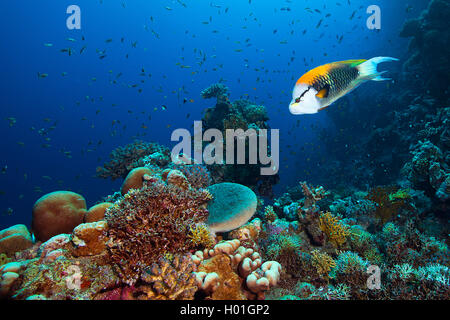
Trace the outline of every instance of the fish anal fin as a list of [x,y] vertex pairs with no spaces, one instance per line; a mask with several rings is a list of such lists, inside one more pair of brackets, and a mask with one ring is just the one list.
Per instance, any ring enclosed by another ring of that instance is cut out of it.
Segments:
[[316,95],[316,97],[320,98],[324,98],[328,97],[330,87],[328,84],[324,86]]
[[321,111],[329,107],[329,105],[322,107],[317,110],[320,111]]

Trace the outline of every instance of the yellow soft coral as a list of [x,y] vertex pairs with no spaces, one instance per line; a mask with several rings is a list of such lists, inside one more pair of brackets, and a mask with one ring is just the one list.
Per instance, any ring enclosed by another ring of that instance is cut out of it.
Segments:
[[333,268],[337,265],[336,264],[333,258],[326,253],[322,252],[318,250],[313,250],[311,253],[313,266],[316,268],[318,273],[328,279],[328,275],[332,268]]
[[198,225],[194,228],[190,227],[190,230],[188,236],[189,240],[196,246],[200,246],[206,248],[212,248],[215,244],[215,242],[207,226],[203,224]]
[[319,220],[319,226],[321,230],[325,233],[327,237],[329,242],[333,243],[337,247],[339,247],[345,243],[347,238],[350,234],[349,227],[342,223],[339,218],[335,217],[329,212],[325,212],[320,215]]

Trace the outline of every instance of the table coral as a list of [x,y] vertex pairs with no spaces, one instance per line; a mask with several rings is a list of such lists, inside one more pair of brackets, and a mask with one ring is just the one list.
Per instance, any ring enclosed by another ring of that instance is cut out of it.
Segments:
[[208,203],[209,214],[207,223],[212,231],[217,232],[223,232],[232,230],[237,228],[244,224],[252,217],[256,210],[257,202],[257,198],[254,192],[249,188],[239,184],[233,183],[220,183],[208,187],[208,191],[212,194],[213,200]]

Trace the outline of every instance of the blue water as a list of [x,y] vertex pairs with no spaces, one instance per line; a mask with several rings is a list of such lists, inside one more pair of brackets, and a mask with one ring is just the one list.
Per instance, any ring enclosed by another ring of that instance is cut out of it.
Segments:
[[[41,195],[56,190],[71,190],[82,194],[90,205],[119,188],[122,181],[103,180],[95,177],[95,167],[101,166],[113,149],[139,139],[157,142],[171,147],[170,136],[174,128],[191,128],[194,120],[201,120],[203,109],[214,106],[214,101],[201,99],[199,91],[222,79],[230,89],[232,100],[247,98],[267,107],[270,127],[281,130],[280,181],[275,190],[279,193],[299,181],[307,180],[314,183],[316,173],[326,164],[326,155],[320,152],[321,141],[311,126],[328,127],[330,123],[326,112],[308,116],[292,116],[288,109],[292,87],[298,77],[311,68],[328,62],[377,56],[403,57],[407,51],[407,40],[398,37],[402,23],[409,17],[415,17],[427,6],[427,1],[367,1],[343,0],[275,1],[261,0],[165,1],[161,0],[105,1],[94,0],[76,1],[17,1],[0,2],[0,23],[2,49],[0,53],[1,71],[0,147],[1,151],[0,167],[7,166],[6,172],[0,175],[0,229],[18,223],[30,225],[32,205]],[[367,83],[347,98],[348,103],[361,104],[369,102],[364,98],[387,92],[385,84]],[[382,28],[378,31],[366,28],[366,8],[373,4],[380,6],[382,13]],[[66,8],[73,3],[81,7],[81,30],[68,30],[66,26]],[[390,64],[383,67],[395,73],[402,66]],[[71,47],[73,55],[60,50]],[[410,13],[405,10],[407,4],[413,5]],[[195,101],[183,104],[184,97]],[[45,78],[38,77],[38,73],[49,75]],[[14,124],[7,118],[16,118]],[[343,35],[341,44],[336,40]],[[280,9],[289,7],[290,11]]]

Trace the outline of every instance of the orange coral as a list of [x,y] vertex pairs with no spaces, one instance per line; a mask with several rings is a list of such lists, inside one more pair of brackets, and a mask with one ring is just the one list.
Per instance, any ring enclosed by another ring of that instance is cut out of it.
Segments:
[[111,202],[103,202],[93,206],[85,213],[84,222],[86,223],[95,222],[103,219],[105,214],[106,209],[113,205]]
[[325,233],[327,237],[329,242],[333,243],[337,247],[339,247],[345,243],[347,238],[350,234],[349,227],[342,223],[338,218],[334,216],[329,212],[325,212],[320,215],[319,220],[319,226],[321,230]]
[[148,168],[146,167],[140,167],[134,169],[130,171],[122,185],[121,190],[121,194],[124,195],[131,189],[140,189],[143,187],[144,181],[144,175],[152,175],[153,172]]
[[211,298],[214,300],[245,300],[246,298],[241,289],[242,284],[242,280],[232,268],[231,264],[231,260],[229,256],[223,253],[220,253],[207,260],[201,265],[199,266],[198,271],[201,272],[211,273],[216,272],[221,280],[220,283],[212,294]]
[[318,250],[313,250],[311,253],[313,266],[315,267],[319,275],[323,276],[328,279],[328,274],[331,270],[333,268],[337,265],[336,264],[333,258],[326,253],[322,252]]
[[37,200],[33,208],[33,213],[32,228],[35,235],[38,240],[45,241],[56,235],[64,233],[71,233],[74,227],[82,223],[86,212],[86,201],[82,196],[76,193],[68,191],[56,191],[43,196]]

